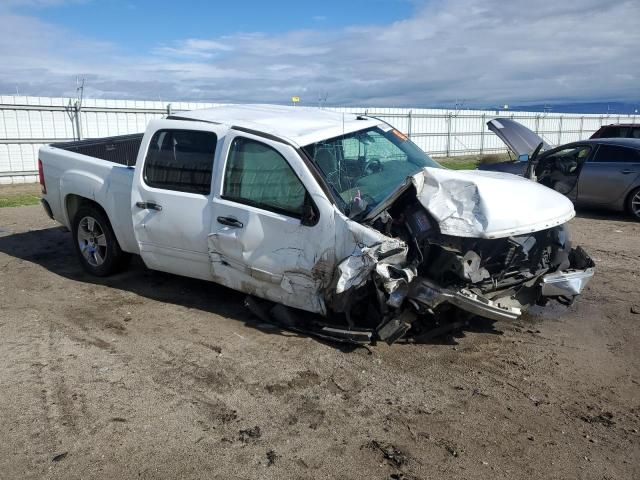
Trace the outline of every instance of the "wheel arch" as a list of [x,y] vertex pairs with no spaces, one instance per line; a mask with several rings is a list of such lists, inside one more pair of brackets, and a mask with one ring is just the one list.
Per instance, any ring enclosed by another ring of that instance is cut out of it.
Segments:
[[77,194],[70,193],[66,195],[64,202],[64,207],[70,228],[73,228],[74,219],[79,209],[85,206],[91,206],[97,208],[107,219],[109,223],[109,226],[114,233],[119,245],[122,246],[122,241],[117,231],[114,227],[114,224],[107,211],[101,204],[96,201]]
[[634,196],[640,194],[640,183],[636,183],[630,190],[626,196],[624,202],[624,208],[627,213],[633,216],[637,219],[640,219],[638,216],[633,213],[631,203]]

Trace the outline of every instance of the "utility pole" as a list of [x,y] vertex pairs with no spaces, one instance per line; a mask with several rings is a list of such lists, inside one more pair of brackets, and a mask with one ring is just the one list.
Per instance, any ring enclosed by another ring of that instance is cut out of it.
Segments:
[[80,83],[79,77],[76,77],[76,100],[72,103],[70,98],[66,109],[72,124],[72,129],[74,129],[74,123],[75,127],[74,139],[82,140],[82,135],[80,117],[84,93],[85,78],[84,77]]

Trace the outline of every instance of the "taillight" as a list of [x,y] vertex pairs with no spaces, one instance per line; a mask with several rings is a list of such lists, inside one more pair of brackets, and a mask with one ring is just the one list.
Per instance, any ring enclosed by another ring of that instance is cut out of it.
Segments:
[[39,158],[38,161],[38,170],[39,182],[41,186],[42,195],[47,193],[46,188],[44,175],[43,170],[43,166],[42,162]]

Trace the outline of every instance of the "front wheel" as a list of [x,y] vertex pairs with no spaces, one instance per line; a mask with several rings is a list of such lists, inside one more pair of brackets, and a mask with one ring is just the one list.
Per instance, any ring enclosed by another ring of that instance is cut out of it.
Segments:
[[122,251],[114,234],[109,221],[105,214],[97,207],[90,205],[80,207],[74,218],[72,231],[76,253],[84,270],[93,275],[101,277],[107,276],[120,270],[125,266],[130,256]]
[[627,200],[627,210],[635,219],[640,221],[640,187],[632,191],[629,196]]

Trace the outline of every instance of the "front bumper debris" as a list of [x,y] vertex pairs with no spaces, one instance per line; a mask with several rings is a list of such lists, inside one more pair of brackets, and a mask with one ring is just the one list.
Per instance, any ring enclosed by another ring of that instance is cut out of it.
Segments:
[[561,296],[570,297],[580,295],[583,290],[594,275],[594,268],[588,268],[584,270],[555,272],[542,277],[541,286],[541,295],[549,297]]
[[432,309],[434,309],[444,303],[449,303],[469,313],[494,320],[515,320],[522,314],[522,310],[519,308],[503,305],[496,301],[491,300],[465,289],[461,289],[456,291],[443,288],[438,286],[426,279],[419,279],[413,286],[408,298],[415,300]]

